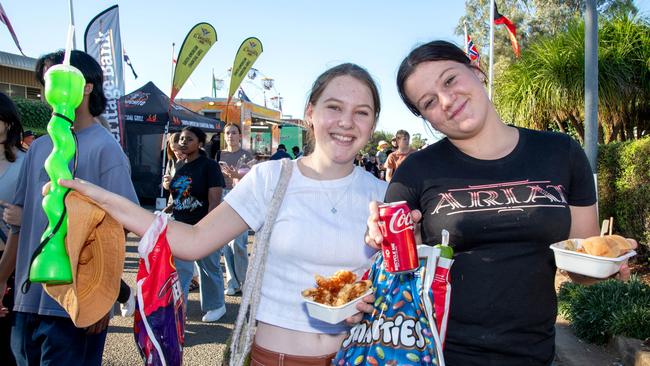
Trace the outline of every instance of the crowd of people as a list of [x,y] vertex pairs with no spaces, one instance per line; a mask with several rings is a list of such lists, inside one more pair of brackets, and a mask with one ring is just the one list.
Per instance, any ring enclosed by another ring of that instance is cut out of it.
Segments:
[[355,157],[353,164],[363,168],[379,179],[389,182],[399,165],[404,161],[407,156],[416,151],[410,144],[410,134],[405,130],[401,129],[396,132],[395,137],[390,140],[390,144],[384,140],[380,140],[376,148],[375,154],[359,152]]
[[[225,149],[213,149],[219,142],[212,139],[206,149],[206,133],[192,126],[170,136],[162,185],[170,194],[167,210],[172,218],[166,232],[185,300],[197,275],[204,323],[218,321],[226,312],[224,295],[240,295],[248,276],[264,279],[246,286],[259,295],[251,354],[253,365],[329,365],[351,326],[374,309],[375,294],[368,295],[356,306],[359,313],[336,325],[308,317],[300,291],[312,286],[313,275],[333,273],[343,268],[358,273],[368,268],[383,239],[378,224],[378,202],[406,201],[420,225],[423,244],[439,244],[441,229],[447,229],[456,254],[451,279],[454,288],[444,355],[446,365],[552,365],[554,352],[554,325],[557,309],[553,281],[556,270],[549,244],[571,237],[598,235],[595,185],[586,157],[579,145],[566,135],[514,127],[502,122],[484,88],[485,76],[456,45],[436,40],[415,48],[403,61],[397,75],[397,87],[405,106],[447,137],[423,150],[413,151],[407,130],[398,130],[392,142],[380,141],[373,155],[358,154],[374,134],[381,108],[378,87],[366,69],[348,62],[328,69],[314,81],[304,111],[312,148],[306,156],[297,145],[290,152],[281,144],[268,162],[259,162],[251,152],[242,148],[242,132],[236,123],[224,126]],[[34,282],[26,291],[4,291],[27,280],[31,257],[39,244],[46,219],[41,206],[43,185],[50,181],[42,167],[53,146],[49,135],[30,142],[11,100],[0,93],[0,230],[0,294],[4,294],[0,315],[0,353],[14,356],[18,365],[57,364],[100,365],[110,313],[88,328],[76,328],[69,315]],[[71,62],[86,78],[83,99],[72,124],[77,143],[75,180],[62,180],[60,184],[94,200],[128,231],[142,237],[154,220],[154,214],[140,206],[129,175],[128,158],[97,119],[106,105],[100,65],[84,52],[72,51]],[[275,212],[274,230],[265,247],[268,252],[265,263],[249,263],[247,246],[249,231],[257,232],[266,224],[267,212]],[[62,51],[39,58],[36,71],[40,83],[48,68],[63,61]],[[472,209],[482,191],[493,197],[490,210]],[[544,190],[554,187],[557,196],[543,194],[524,202],[531,189]],[[124,285],[118,299],[123,304],[133,303],[133,291]],[[283,184],[287,189],[279,205],[273,202],[274,191]],[[619,276],[627,279],[630,270],[624,265]],[[573,280],[586,283],[593,280],[573,275]],[[221,266],[222,254],[226,264],[225,281]]]

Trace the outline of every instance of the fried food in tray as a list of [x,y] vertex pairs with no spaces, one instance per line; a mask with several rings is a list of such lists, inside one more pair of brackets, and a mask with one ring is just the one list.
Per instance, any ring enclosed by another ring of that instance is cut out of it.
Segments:
[[371,281],[367,280],[356,281],[357,276],[350,271],[344,270],[340,270],[330,277],[324,277],[316,274],[315,278],[317,287],[307,289],[302,292],[302,296],[315,302],[330,306],[338,306],[343,305],[357,298],[367,291],[371,286]]
[[564,247],[565,249],[596,256],[615,258],[625,254],[633,249],[632,248],[631,244],[624,238],[618,235],[606,235],[604,236],[596,236],[588,238],[580,242],[570,239],[565,241]]

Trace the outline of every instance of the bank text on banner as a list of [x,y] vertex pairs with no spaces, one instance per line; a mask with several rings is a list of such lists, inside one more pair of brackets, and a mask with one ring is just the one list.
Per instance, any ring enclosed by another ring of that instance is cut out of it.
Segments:
[[102,116],[106,120],[115,139],[124,147],[124,128],[120,114],[119,99],[124,93],[123,53],[120,31],[118,6],[114,5],[102,12],[92,19],[86,29],[84,37],[85,41],[85,51],[98,61],[103,71],[104,82],[103,87],[107,102],[106,108]]

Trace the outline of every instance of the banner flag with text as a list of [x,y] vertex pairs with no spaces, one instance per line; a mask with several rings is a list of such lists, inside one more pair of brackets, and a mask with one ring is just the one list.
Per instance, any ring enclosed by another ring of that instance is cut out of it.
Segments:
[[192,28],[186,37],[180,49],[175,68],[170,99],[173,101],[178,93],[189,77],[212,46],[217,40],[217,33],[213,26],[207,23],[199,23]]
[[91,20],[85,31],[85,52],[97,60],[103,70],[103,87],[107,102],[106,108],[102,115],[108,124],[111,132],[118,143],[124,148],[124,128],[120,114],[119,100],[124,94],[123,51],[120,32],[118,5],[114,5],[100,13]]
[[263,47],[261,41],[253,36],[243,41],[236,55],[231,72],[230,87],[229,86],[228,100],[230,100],[239,87],[243,79],[248,73],[252,66],[263,51]]

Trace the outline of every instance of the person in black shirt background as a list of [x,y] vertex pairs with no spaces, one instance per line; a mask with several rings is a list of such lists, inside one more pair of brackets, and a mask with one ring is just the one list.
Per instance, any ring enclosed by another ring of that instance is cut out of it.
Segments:
[[[429,245],[441,243],[441,229],[449,230],[455,261],[450,273],[452,289],[450,314],[444,351],[445,363],[449,366],[490,366],[551,365],[554,358],[554,327],[557,309],[554,281],[556,268],[550,244],[569,238],[583,238],[599,234],[595,187],[592,172],[582,148],[567,135],[508,126],[500,119],[484,88],[485,75],[473,65],[461,49],[445,41],[433,41],[411,51],[399,68],[397,82],[400,95],[409,109],[447,137],[405,159],[391,181],[385,197],[385,202],[406,201],[412,210],[414,222],[421,221],[422,242]],[[378,249],[382,239],[377,223],[377,205],[372,203],[366,243]],[[595,280],[572,274],[573,281],[587,283]],[[618,276],[629,277],[629,268],[625,265]]]
[[380,179],[380,171],[377,160],[375,155],[370,155],[368,159],[365,163],[365,169],[379,179]]
[[[182,167],[178,168],[170,184],[170,189],[173,200],[173,210],[172,215],[175,220],[193,225],[197,223],[221,202],[222,191],[225,186],[225,182],[218,163],[201,153],[201,148],[206,140],[206,134],[197,127],[185,127],[181,133],[179,144],[181,151],[185,156]],[[226,312],[225,304],[223,272],[220,263],[221,251],[220,249],[197,261],[200,279],[201,309],[205,314],[202,319],[205,323],[219,320]],[[193,262],[174,258],[187,304],[188,293],[193,274]],[[193,245],[189,241],[186,245]]]

